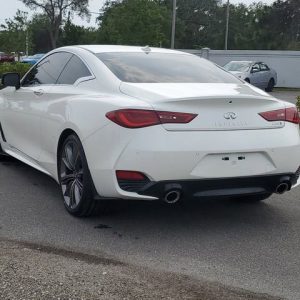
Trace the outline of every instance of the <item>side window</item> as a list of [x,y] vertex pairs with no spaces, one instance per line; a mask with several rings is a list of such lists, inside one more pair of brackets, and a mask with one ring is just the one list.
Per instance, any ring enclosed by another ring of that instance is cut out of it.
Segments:
[[65,67],[59,78],[57,82],[57,84],[66,84],[71,85],[75,83],[80,78],[92,76],[91,72],[88,69],[81,59],[80,59],[75,55],[74,54],[68,63]]
[[260,67],[258,63],[254,64],[252,68],[252,72],[255,73],[260,72]]
[[269,69],[269,68],[266,64],[262,63],[261,65],[260,63],[260,67],[262,71],[268,71]]
[[55,84],[64,67],[69,60],[72,56],[72,54],[65,52],[58,52],[60,53],[55,53],[49,56],[44,59],[35,67],[31,71],[22,82],[22,86],[31,86],[45,84]]

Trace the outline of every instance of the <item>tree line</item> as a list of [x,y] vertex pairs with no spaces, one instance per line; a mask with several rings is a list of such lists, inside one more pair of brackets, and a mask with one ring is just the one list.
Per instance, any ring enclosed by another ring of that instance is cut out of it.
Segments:
[[[89,0],[19,0],[32,10],[38,12],[29,18],[27,13],[18,10],[14,17],[5,21],[1,26],[0,37],[0,51],[15,52],[26,52],[26,47],[30,53],[46,52],[59,46],[79,44],[109,44],[146,45],[160,47],[170,47],[172,4],[173,0],[121,0],[107,1],[99,12],[96,26],[88,28],[73,24],[72,20],[74,15],[78,15],[84,18],[89,18],[90,14],[88,8]],[[279,50],[300,50],[300,0],[277,0],[271,5],[267,5],[260,2],[249,6],[242,4],[230,5],[230,13],[228,49]],[[177,14],[175,48],[186,49],[199,49],[205,47],[213,49],[224,49],[226,14],[227,5],[220,0],[177,0]]]

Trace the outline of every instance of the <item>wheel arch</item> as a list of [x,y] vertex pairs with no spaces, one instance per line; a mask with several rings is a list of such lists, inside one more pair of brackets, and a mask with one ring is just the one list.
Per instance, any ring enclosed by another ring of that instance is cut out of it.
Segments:
[[58,156],[60,149],[63,144],[63,143],[68,136],[72,134],[74,134],[80,139],[78,135],[74,130],[70,128],[65,128],[67,129],[64,129],[59,138],[58,141],[56,152],[56,158],[58,161]]

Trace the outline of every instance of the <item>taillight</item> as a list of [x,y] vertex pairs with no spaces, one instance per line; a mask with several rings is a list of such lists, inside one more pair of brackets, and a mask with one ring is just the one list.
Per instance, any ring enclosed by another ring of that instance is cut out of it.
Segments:
[[182,124],[191,122],[198,114],[183,113],[175,112],[157,111],[151,110],[129,109],[122,109],[107,113],[106,117],[117,124],[123,127],[130,128],[139,128],[151,126],[168,123],[182,123]]
[[129,192],[138,192],[148,184],[150,183],[150,179],[142,173],[137,171],[117,170],[116,173],[117,180],[119,185],[121,189],[126,191]]
[[300,120],[299,113],[296,107],[289,107],[291,108],[282,109],[271,111],[260,113],[259,115],[263,117],[265,120],[270,121],[285,121],[290,122],[296,124],[300,124]]

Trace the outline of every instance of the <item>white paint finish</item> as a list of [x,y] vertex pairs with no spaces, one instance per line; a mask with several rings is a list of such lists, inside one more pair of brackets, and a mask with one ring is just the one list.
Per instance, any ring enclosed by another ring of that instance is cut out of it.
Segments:
[[[89,46],[89,51],[80,47],[66,47],[52,52],[67,51],[79,56],[90,69],[95,79],[80,81],[73,85],[42,85],[16,90],[9,88],[0,91],[0,119],[4,130],[7,134],[7,143],[1,142],[4,150],[32,166],[49,174],[57,180],[57,148],[59,139],[64,129],[71,129],[76,132],[83,144],[91,174],[98,192],[100,196],[149,200],[153,198],[123,191],[118,185],[115,174],[115,170],[132,170],[144,172],[152,181],[167,180],[198,179],[205,178],[200,166],[205,157],[217,157],[217,161],[223,153],[232,156],[239,154],[249,155],[251,166],[260,165],[247,173],[247,167],[222,170],[222,177],[288,173],[295,173],[300,163],[300,149],[299,126],[290,123],[272,124],[258,116],[259,112],[278,109],[293,105],[274,98],[262,91],[245,83],[225,84],[171,84],[167,83],[151,84],[135,84],[121,83],[91,51],[137,51],[137,47],[132,48],[115,46]],[[199,116],[189,124],[156,126],[138,129],[126,129],[108,120],[105,116],[107,112],[123,108],[150,109],[195,113]],[[222,115],[231,111],[236,112],[244,122],[248,123],[248,127],[236,127],[231,123],[221,123]],[[44,91],[40,97],[34,94],[35,89]],[[25,91],[32,96],[22,99],[21,95]],[[167,53],[171,51],[156,49],[154,51]],[[15,147],[21,151],[16,154]],[[216,174],[218,166],[212,172]],[[211,162],[212,166],[219,163]],[[216,122],[222,126],[216,127]],[[213,177],[211,173],[206,176]],[[20,158],[22,151],[24,155]]]

